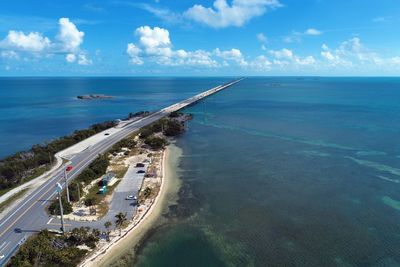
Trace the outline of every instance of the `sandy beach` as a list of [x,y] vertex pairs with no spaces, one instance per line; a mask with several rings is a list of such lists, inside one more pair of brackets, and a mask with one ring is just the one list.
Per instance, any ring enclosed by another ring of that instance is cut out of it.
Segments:
[[160,192],[151,208],[139,224],[138,224],[123,238],[114,244],[103,254],[97,257],[95,260],[85,264],[84,266],[102,266],[119,265],[118,262],[123,266],[123,261],[122,257],[129,254],[129,258],[135,257],[135,253],[134,249],[143,238],[148,231],[157,224],[162,222],[162,214],[166,207],[175,201],[180,184],[177,174],[177,169],[180,157],[182,152],[178,147],[171,143],[165,150],[163,158],[163,178]]

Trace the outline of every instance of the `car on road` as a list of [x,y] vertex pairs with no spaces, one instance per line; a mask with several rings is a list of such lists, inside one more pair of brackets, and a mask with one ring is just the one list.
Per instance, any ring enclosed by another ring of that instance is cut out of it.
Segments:
[[108,133],[103,134],[106,136],[111,135]]
[[16,233],[22,233],[22,230],[19,228],[15,228],[14,231]]
[[128,195],[126,198],[126,200],[137,200],[137,197],[132,195]]
[[143,170],[138,170],[137,172],[138,174],[142,174],[146,172]]
[[68,167],[67,165],[66,171],[68,172],[72,170],[73,168],[73,166],[69,165]]

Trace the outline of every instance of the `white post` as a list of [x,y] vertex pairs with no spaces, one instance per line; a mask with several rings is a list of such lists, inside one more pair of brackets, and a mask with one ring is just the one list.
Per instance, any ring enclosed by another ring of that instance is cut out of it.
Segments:
[[63,209],[61,197],[62,186],[58,183],[57,182],[56,188],[58,189],[56,189],[58,193],[59,203],[60,207],[61,223],[61,229],[64,235],[65,233],[64,221],[63,214]]
[[70,203],[70,198],[68,185],[67,176],[67,172],[65,168],[64,170],[65,186],[66,186],[67,198],[68,203]]
[[78,203],[80,206],[79,202],[80,204],[80,190],[79,183],[77,183],[78,195]]

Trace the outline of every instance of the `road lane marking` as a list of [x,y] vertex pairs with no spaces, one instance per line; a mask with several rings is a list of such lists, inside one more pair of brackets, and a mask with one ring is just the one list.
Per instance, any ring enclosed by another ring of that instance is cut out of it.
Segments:
[[[60,223],[50,223],[48,225],[62,226],[61,225]],[[64,224],[64,226],[73,226],[70,224]]]
[[9,242],[4,242],[3,244],[4,246],[0,249],[0,253],[6,249],[6,247],[11,243]]
[[47,223],[47,224],[51,224],[49,223],[55,218],[50,218],[48,222]]
[[[3,243],[0,247],[0,253],[8,244],[6,241],[4,242]],[[7,244],[7,245],[6,246],[6,244]]]
[[60,173],[56,173],[53,177],[49,179],[43,187],[39,188],[39,190],[38,190],[18,208],[3,221],[0,225],[0,227],[5,223],[21,209],[30,201],[38,194],[49,185],[49,183],[58,178],[56,177],[60,175]]

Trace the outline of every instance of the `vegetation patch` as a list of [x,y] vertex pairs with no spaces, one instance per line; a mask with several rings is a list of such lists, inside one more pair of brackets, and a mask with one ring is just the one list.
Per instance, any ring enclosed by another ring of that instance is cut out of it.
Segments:
[[106,122],[92,125],[89,129],[75,131],[73,134],[56,139],[48,143],[39,145],[34,145],[30,150],[19,152],[0,161],[0,195],[1,195],[25,182],[26,182],[41,175],[50,168],[54,159],[54,155],[58,152],[75,144],[89,137],[107,129],[116,126],[115,122],[108,121]]
[[99,240],[100,232],[95,229],[92,230],[87,227],[82,227],[80,228],[76,228],[62,236],[52,234],[46,230],[30,237],[19,249],[16,255],[11,258],[7,266],[77,266],[89,250],[86,249],[81,249],[77,246],[86,246],[92,249],[96,247],[96,244]]
[[21,190],[20,192],[16,193],[9,198],[5,201],[1,203],[0,204],[0,213],[4,211],[11,203],[18,199],[23,195],[30,189],[28,188]]

